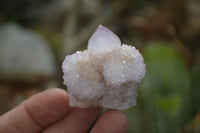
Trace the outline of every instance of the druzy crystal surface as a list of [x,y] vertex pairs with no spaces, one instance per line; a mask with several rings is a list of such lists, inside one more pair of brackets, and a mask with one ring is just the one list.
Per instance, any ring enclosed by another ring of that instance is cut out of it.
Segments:
[[138,85],[141,81],[144,76],[146,71],[145,66],[142,55],[140,53],[135,47],[124,44],[121,45],[121,41],[114,33],[104,26],[100,25],[96,30],[91,37],[88,42],[88,49],[84,51],[78,51],[71,55],[67,55],[62,65],[62,67],[64,74],[64,83],[67,87],[67,89],[70,99],[70,106],[85,108],[90,107],[100,107],[106,109],[116,109],[121,110],[126,109],[137,104],[137,99]]

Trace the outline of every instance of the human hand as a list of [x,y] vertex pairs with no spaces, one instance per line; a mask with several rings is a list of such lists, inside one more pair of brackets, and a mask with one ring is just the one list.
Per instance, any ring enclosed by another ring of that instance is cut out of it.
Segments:
[[[43,133],[87,133],[93,122],[94,122],[101,111],[99,108],[89,108],[85,109],[75,108],[71,108],[69,105],[69,99],[67,94],[64,90],[58,89],[51,89],[40,93],[28,99],[12,110],[0,117],[0,133],[38,133],[42,132]],[[122,112],[115,110],[108,110],[102,114],[97,121],[93,127],[90,131],[90,133],[126,133],[128,126],[128,121],[126,116]]]

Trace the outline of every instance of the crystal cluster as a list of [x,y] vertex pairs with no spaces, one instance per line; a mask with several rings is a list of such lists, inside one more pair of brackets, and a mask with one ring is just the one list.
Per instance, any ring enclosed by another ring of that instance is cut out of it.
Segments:
[[137,104],[137,97],[138,85],[141,81],[144,76],[146,71],[144,62],[142,56],[139,51],[135,49],[135,47],[124,44],[121,45],[121,41],[114,33],[104,26],[100,25],[93,34],[89,40],[88,45],[88,50],[82,51],[84,52],[78,51],[71,55],[66,56],[64,61],[62,67],[64,74],[64,84],[67,85],[67,89],[70,99],[70,105],[72,106],[84,108],[91,107],[100,107],[106,109],[116,109],[121,110],[126,109]]

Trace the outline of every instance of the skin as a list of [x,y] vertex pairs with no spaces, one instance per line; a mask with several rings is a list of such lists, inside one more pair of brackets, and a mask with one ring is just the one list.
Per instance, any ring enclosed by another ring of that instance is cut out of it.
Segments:
[[69,98],[66,91],[59,89],[50,89],[40,93],[32,97],[25,101],[15,108],[0,117],[0,133],[59,133],[86,133],[90,129],[90,133],[126,133],[128,126],[128,120],[126,116],[122,112],[115,110],[108,110],[103,113],[98,119],[91,130],[91,126],[94,122],[101,112],[101,109],[97,108],[89,108],[85,109],[77,108],[73,108],[69,106]]

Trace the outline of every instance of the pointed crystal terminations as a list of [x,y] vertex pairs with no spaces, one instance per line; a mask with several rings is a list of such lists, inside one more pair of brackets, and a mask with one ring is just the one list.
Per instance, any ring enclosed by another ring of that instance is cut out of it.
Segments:
[[121,42],[119,38],[111,31],[107,28],[101,25],[98,26],[98,27],[91,37],[88,42],[88,51],[90,51],[92,53],[96,54],[100,53],[104,53],[112,50],[115,48],[119,48],[121,46]]
[[104,26],[100,25],[96,30],[91,37],[88,42],[88,50],[82,51],[84,52],[79,51],[71,55],[66,56],[64,61],[62,67],[64,74],[63,78],[69,94],[70,100],[70,105],[72,106],[84,108],[91,107],[100,107],[106,109],[116,109],[121,110],[126,109],[137,104],[137,97],[138,85],[141,81],[145,74],[146,70],[143,58],[139,51],[134,48],[136,47],[125,45],[124,43],[121,47],[121,41],[114,33]]

